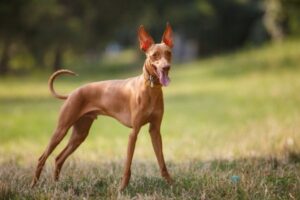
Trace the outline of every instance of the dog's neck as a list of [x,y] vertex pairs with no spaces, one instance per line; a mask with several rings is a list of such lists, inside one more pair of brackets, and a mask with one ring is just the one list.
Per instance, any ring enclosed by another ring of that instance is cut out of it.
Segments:
[[144,65],[143,66],[143,72],[142,76],[144,77],[144,82],[147,87],[154,88],[159,88],[157,87],[161,88],[162,86],[159,81],[159,79],[155,73],[151,73],[150,69],[152,68],[151,63],[149,59],[147,58],[145,61]]

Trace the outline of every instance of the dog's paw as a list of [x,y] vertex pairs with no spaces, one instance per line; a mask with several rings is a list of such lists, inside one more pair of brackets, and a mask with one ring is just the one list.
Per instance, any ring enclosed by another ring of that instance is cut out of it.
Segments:
[[34,178],[31,183],[30,186],[31,188],[35,188],[33,187],[35,186],[37,182],[36,178]]

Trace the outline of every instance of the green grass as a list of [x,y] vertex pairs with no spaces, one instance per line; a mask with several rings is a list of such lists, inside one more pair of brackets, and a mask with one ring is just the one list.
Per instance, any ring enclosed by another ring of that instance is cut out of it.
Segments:
[[[53,183],[51,176],[54,158],[64,146],[68,136],[49,159],[38,186],[33,191],[28,187],[34,166],[38,157],[45,148],[55,126],[61,101],[50,96],[47,86],[48,73],[21,77],[6,77],[0,79],[0,198],[9,199],[80,199],[84,198],[139,199],[300,199],[300,192],[300,75],[300,40],[290,40],[281,44],[267,45],[258,49],[249,49],[230,54],[183,64],[174,64],[170,75],[173,82],[168,88],[164,88],[165,100],[165,112],[162,129],[165,156],[176,183],[169,187],[160,177],[146,126],[139,135],[133,162],[132,178],[129,186],[124,193],[118,194],[117,189],[120,180],[127,142],[129,130],[118,123],[114,119],[98,116],[87,139],[67,161],[62,171],[61,182]],[[66,77],[56,81],[56,88],[61,93],[66,93],[86,82],[139,75],[141,63],[132,66],[131,59],[118,59],[118,62],[90,63],[81,61],[68,63],[69,68],[79,73],[80,77]],[[235,175],[241,177],[237,183],[230,179]]]

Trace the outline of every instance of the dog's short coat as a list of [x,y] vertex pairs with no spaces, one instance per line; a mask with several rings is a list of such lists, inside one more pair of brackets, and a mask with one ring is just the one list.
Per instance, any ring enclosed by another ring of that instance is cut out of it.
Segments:
[[155,154],[157,158],[162,176],[170,183],[171,178],[166,167],[164,159],[160,129],[164,111],[162,86],[167,86],[170,82],[168,75],[171,65],[173,43],[171,26],[167,24],[161,43],[155,44],[151,36],[145,30],[141,25],[138,31],[138,36],[141,50],[145,52],[146,56],[142,75],[124,80],[112,80],[96,82],[84,85],[76,89],[67,96],[61,95],[56,93],[53,87],[53,82],[56,77],[61,74],[68,74],[75,75],[74,72],[67,70],[60,70],[56,72],[50,77],[49,82],[50,90],[55,97],[65,100],[60,112],[57,126],[51,139],[46,149],[39,159],[38,163],[32,183],[32,187],[36,184],[40,176],[43,167],[48,157],[65,136],[69,128],[73,127],[72,135],[67,145],[55,159],[55,164],[54,179],[58,180],[60,171],[64,162],[87,137],[90,128],[97,115],[105,115],[113,117],[132,130],[129,136],[126,161],[122,181],[119,189],[122,190],[128,185],[131,173],[131,164],[137,138],[140,129],[144,124],[150,123],[149,130]]

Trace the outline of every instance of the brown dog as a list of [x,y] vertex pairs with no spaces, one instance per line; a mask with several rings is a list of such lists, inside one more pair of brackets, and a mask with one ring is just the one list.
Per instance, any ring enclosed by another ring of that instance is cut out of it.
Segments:
[[143,26],[139,27],[138,34],[141,50],[145,51],[146,57],[142,75],[124,80],[111,80],[91,83],[83,86],[75,90],[67,96],[60,95],[55,92],[53,88],[53,82],[56,77],[61,74],[69,74],[74,75],[76,74],[68,70],[59,70],[52,75],[49,80],[49,86],[52,93],[55,97],[66,100],[61,109],[57,126],[48,146],[39,159],[38,163],[32,183],[32,187],[36,184],[40,176],[43,167],[48,157],[65,136],[69,128],[73,125],[73,132],[67,145],[55,160],[54,180],[58,180],[60,171],[64,162],[87,137],[90,128],[97,115],[105,115],[113,117],[126,126],[132,129],[128,142],[127,155],[124,172],[120,188],[121,191],[127,186],[131,175],[131,166],[135,145],[140,128],[144,125],[148,123],[150,124],[149,130],[155,154],[160,168],[161,174],[170,184],[171,178],[166,167],[163,154],[160,128],[163,116],[164,109],[162,87],[168,85],[169,81],[168,73],[170,69],[173,43],[171,26],[168,23],[160,44],[155,44],[152,38],[145,30]]

